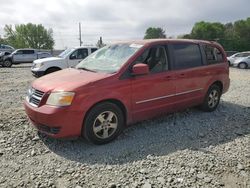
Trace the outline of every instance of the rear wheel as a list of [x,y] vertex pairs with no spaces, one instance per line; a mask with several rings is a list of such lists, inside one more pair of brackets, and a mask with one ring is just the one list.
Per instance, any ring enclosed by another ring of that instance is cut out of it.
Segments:
[[87,115],[84,122],[83,129],[82,129],[84,137],[89,141],[95,144],[105,144],[113,140],[122,132],[124,125],[124,116],[122,110],[116,105],[112,103],[108,102],[104,102],[97,105],[93,107]]
[[12,66],[12,62],[9,60],[5,60],[7,61],[4,61],[2,66],[4,67],[8,67],[8,68]]
[[207,93],[204,101],[202,105],[201,104],[201,108],[203,111],[210,112],[214,111],[217,107],[220,101],[221,93],[221,88],[217,85],[212,85],[209,89]]
[[62,69],[54,67],[52,68],[50,68],[46,70],[45,74],[49,74],[60,70]]
[[237,66],[241,69],[246,69],[247,68],[247,64],[244,62],[242,62]]

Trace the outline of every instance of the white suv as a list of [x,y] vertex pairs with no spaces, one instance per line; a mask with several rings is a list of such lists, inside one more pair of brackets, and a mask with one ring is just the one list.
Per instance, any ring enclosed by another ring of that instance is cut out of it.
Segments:
[[56,71],[71,67],[74,67],[85,58],[92,53],[97,50],[97,47],[77,47],[73,48],[69,48],[64,51],[57,57],[52,57],[48,58],[40,59],[33,61],[33,65],[31,69],[31,71],[35,77],[39,77]]

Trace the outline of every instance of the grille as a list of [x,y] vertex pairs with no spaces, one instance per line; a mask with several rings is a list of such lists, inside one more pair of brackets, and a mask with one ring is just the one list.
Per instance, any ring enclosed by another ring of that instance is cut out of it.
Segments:
[[29,103],[33,106],[38,107],[41,101],[44,94],[44,92],[37,90],[33,88],[29,90],[28,99]]

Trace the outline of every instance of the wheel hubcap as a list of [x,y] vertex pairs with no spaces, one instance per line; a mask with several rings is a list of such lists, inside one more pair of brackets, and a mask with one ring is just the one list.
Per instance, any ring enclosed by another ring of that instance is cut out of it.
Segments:
[[212,90],[210,94],[209,95],[208,101],[208,105],[210,108],[214,108],[217,104],[219,100],[219,94],[217,90]]
[[110,111],[106,111],[98,115],[94,122],[93,127],[94,134],[99,138],[104,139],[108,138],[113,135],[117,128],[118,124],[118,119],[115,113],[114,113]]
[[10,66],[10,62],[8,61],[5,62],[6,67]]
[[245,69],[246,65],[243,63],[241,63],[240,66],[241,69]]

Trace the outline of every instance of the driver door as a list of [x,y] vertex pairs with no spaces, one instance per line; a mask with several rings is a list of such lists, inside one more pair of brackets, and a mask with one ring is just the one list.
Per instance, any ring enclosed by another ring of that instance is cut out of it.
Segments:
[[69,67],[74,67],[84,59],[88,56],[88,49],[86,48],[81,48],[83,49],[78,49],[76,50],[70,55],[68,63]]
[[21,62],[25,59],[24,58],[23,50],[18,50],[18,52],[17,50],[15,54],[13,54],[13,62]]
[[167,53],[166,47],[162,45],[158,45],[152,47],[144,52],[139,59],[138,63],[143,63],[148,64],[150,72],[149,74],[140,76],[136,76],[131,78],[132,90],[132,97],[133,117],[134,121],[138,121],[150,118],[156,115],[162,114],[173,111],[174,107],[176,88],[174,81],[175,77],[175,73],[170,70],[169,63],[169,59]]

